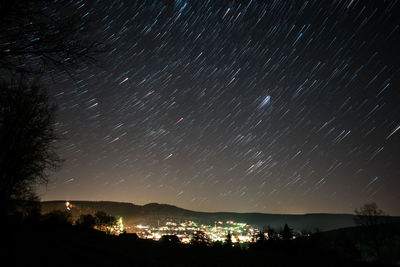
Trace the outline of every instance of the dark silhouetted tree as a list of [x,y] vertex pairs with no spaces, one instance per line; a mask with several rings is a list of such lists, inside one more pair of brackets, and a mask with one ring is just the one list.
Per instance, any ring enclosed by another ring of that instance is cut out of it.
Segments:
[[95,213],[96,222],[96,226],[97,226],[99,230],[107,232],[109,235],[112,231],[112,228],[115,228],[117,224],[117,220],[114,216],[110,215],[109,215],[103,211],[99,211]]
[[83,38],[90,24],[80,12],[76,5],[69,1],[27,0],[1,0],[0,5],[0,141],[0,203],[1,215],[13,209],[10,204],[18,199],[37,200],[33,187],[39,182],[48,182],[48,171],[53,170],[59,165],[60,161],[54,150],[54,145],[57,138],[54,129],[54,106],[48,102],[47,94],[39,82],[33,82],[33,78],[37,78],[41,75],[55,73],[55,71],[66,71],[70,73],[74,71],[80,66],[94,63],[99,54],[105,51],[104,46],[96,41]]
[[55,107],[49,103],[46,91],[41,88],[40,84],[36,83],[28,84],[27,80],[22,79],[18,81],[13,80],[9,83],[0,83],[0,169],[0,196],[1,208],[3,212],[9,209],[12,201],[19,200],[36,200],[35,192],[33,187],[39,183],[47,183],[48,179],[48,171],[56,169],[61,161],[56,152],[55,141],[58,139],[54,129],[54,113]]
[[88,229],[93,228],[96,226],[96,218],[90,214],[82,214],[77,222],[77,225],[80,227]]
[[289,240],[293,239],[293,233],[291,227],[290,229],[286,223],[285,225],[282,232],[282,239],[285,240]]
[[225,240],[225,245],[228,247],[232,247],[233,243],[232,242],[232,236],[230,232],[228,232],[228,233]]
[[374,226],[384,223],[386,215],[386,213],[380,209],[378,207],[376,203],[367,203],[362,206],[354,211],[356,215],[354,219],[356,224],[358,225],[367,227]]
[[369,241],[370,246],[374,252],[377,260],[380,264],[382,261],[382,251],[381,251],[383,244],[383,238],[380,233],[380,225],[384,223],[387,215],[385,212],[378,208],[377,203],[368,203],[355,210],[355,215],[354,220],[357,225],[361,226],[365,234],[365,236]]
[[105,228],[108,220],[108,215],[103,211],[99,211],[95,213],[95,219],[96,225],[99,230],[104,231]]
[[268,225],[267,230],[268,240],[276,240],[277,238],[277,233],[275,229],[269,226]]

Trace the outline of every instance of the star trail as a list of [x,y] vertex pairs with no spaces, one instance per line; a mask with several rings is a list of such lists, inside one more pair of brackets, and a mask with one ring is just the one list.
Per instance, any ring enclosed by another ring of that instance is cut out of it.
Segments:
[[166,203],[201,211],[226,211],[275,213],[350,212],[365,203],[374,201],[391,215],[400,215],[400,171],[398,167],[400,156],[400,51],[400,4],[396,1],[177,1],[71,1],[67,3],[69,9],[90,21],[88,34],[89,38],[105,43],[108,48],[96,66],[81,67],[71,76],[59,74],[48,91],[58,106],[56,127],[63,139],[59,144],[59,153],[65,160],[62,168],[51,176],[51,182],[38,190],[42,199],[93,200],[125,201],[140,204],[152,202]]

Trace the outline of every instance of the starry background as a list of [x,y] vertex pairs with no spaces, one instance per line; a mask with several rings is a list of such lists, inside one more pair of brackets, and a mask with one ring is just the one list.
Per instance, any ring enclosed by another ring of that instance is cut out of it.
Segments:
[[43,200],[61,199],[74,200],[107,200],[137,203],[161,202],[199,211],[226,211],[279,213],[350,212],[367,202],[375,201],[379,207],[392,215],[400,215],[400,129],[400,54],[399,1],[168,1],[149,1],[70,1],[67,7],[91,22],[87,37],[108,44],[108,51],[100,56],[98,66],[81,67],[72,77],[60,76],[50,89],[52,99],[58,104],[57,129],[64,139],[59,145],[59,152],[66,161],[59,171],[51,175],[51,183],[37,190]]

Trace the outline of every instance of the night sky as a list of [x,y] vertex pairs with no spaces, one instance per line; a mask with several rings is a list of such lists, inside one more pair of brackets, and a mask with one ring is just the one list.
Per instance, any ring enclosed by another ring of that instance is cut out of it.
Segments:
[[71,1],[66,8],[92,22],[87,29],[87,38],[108,44],[108,51],[100,56],[97,66],[82,67],[70,76],[61,74],[49,87],[51,98],[58,104],[57,129],[64,140],[59,143],[59,153],[65,160],[61,170],[51,175],[51,182],[37,191],[43,200],[108,200],[145,204],[151,202],[165,203],[200,211],[225,211],[279,213],[348,213],[368,202],[376,202],[380,208],[392,215],[400,215],[400,1],[197,1],[155,1]]

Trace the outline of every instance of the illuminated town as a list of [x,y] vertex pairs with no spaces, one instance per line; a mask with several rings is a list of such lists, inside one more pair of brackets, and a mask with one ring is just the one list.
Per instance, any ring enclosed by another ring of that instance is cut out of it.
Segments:
[[[260,231],[249,224],[231,221],[215,221],[213,225],[206,225],[197,223],[193,221],[184,221],[179,223],[171,221],[164,222],[164,225],[153,226],[140,224],[132,226],[124,226],[122,217],[118,217],[115,225],[106,228],[105,230],[112,234],[117,235],[124,233],[125,231],[137,234],[139,238],[146,239],[158,240],[165,235],[176,235],[182,243],[190,243],[194,233],[198,232],[202,232],[206,235],[210,242],[226,241],[228,234],[232,235],[230,240],[234,243],[241,243],[256,242],[256,237]],[[73,207],[71,203],[68,201],[65,203],[66,211],[70,211]],[[96,229],[101,230],[98,226]]]
[[[94,216],[98,222],[93,226],[96,230],[103,231],[109,234],[114,235],[134,234],[138,237],[142,239],[160,240],[164,236],[176,236],[181,243],[192,243],[195,237],[201,235],[207,243],[221,242],[223,243],[227,241],[229,235],[229,242],[237,244],[243,244],[255,242],[261,238],[266,240],[270,239],[269,234],[274,235],[270,238],[277,239],[281,239],[281,228],[278,232],[271,228],[272,232],[266,231],[261,231],[255,227],[249,224],[241,222],[236,222],[231,220],[225,221],[215,221],[211,224],[203,224],[190,220],[173,221],[171,218],[161,222],[159,220],[156,227],[154,224],[124,224],[122,216],[115,217],[98,211]],[[71,213],[76,208],[68,200],[65,204],[66,212]],[[79,212],[75,214],[75,224],[82,223],[79,216],[87,216]],[[291,228],[291,240],[304,233],[292,232]],[[106,220],[99,218],[103,216]]]
[[255,237],[259,232],[257,229],[248,224],[231,221],[225,221],[227,222],[219,221],[215,222],[214,225],[209,225],[199,224],[193,221],[187,221],[179,223],[168,221],[163,226],[154,227],[147,225],[136,225],[133,230],[140,238],[158,240],[164,235],[176,235],[182,243],[189,243],[194,233],[199,232],[203,232],[209,239],[212,242],[222,241],[223,242],[227,239],[227,235],[230,234],[233,243],[242,243],[253,242],[255,241]]

